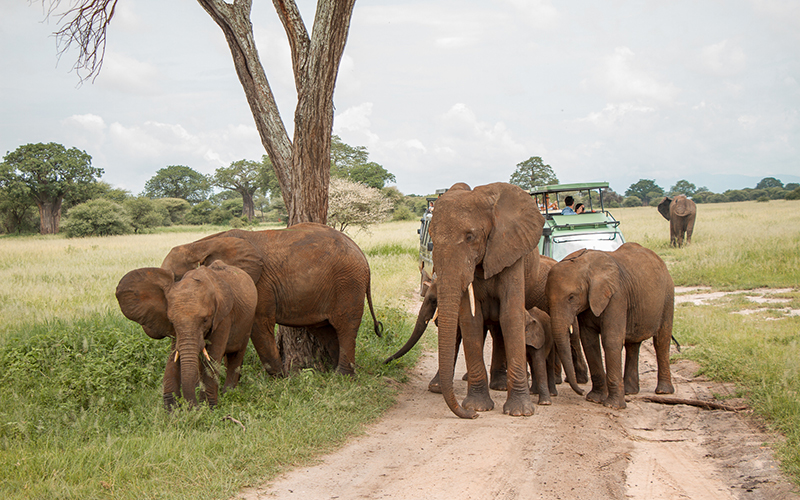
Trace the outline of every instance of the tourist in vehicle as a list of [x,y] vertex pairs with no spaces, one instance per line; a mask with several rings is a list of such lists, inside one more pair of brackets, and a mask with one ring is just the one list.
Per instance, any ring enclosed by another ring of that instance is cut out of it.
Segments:
[[585,213],[585,205],[582,203],[577,203],[574,209],[576,214],[581,214]]
[[560,214],[565,215],[575,215],[576,213],[573,207],[574,203],[574,199],[571,195],[567,195],[565,199],[565,207]]

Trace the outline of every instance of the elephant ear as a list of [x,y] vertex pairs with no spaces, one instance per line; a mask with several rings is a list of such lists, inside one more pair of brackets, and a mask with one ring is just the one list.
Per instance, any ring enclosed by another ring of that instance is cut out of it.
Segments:
[[116,298],[125,317],[140,324],[148,336],[155,339],[159,339],[169,336],[174,337],[175,335],[173,327],[167,316],[167,304],[166,293],[174,282],[174,276],[172,272],[159,268],[139,268],[129,272],[121,279],[116,289]]
[[532,197],[526,192],[517,186],[506,183],[495,183],[476,187],[474,191],[479,192],[488,198],[492,218],[493,226],[487,240],[486,250],[483,261],[484,278],[488,279],[513,264],[533,250],[537,249],[544,223],[544,219]]
[[545,337],[544,326],[536,314],[532,315],[527,311],[525,312],[526,318],[525,334],[526,340],[526,345],[533,347],[535,349],[541,349],[545,342]]
[[599,317],[605,309],[617,289],[618,269],[615,270],[615,266],[610,263],[605,263],[596,267],[590,265],[589,268],[590,275],[588,296],[589,304],[593,314]]
[[233,274],[225,263],[218,260],[213,263],[209,266],[206,279],[209,279],[212,284],[215,294],[215,310],[213,320],[212,327],[215,331],[222,321],[230,315],[234,304],[234,295],[228,280],[233,279]]
[[659,204],[657,208],[659,212],[666,220],[670,221],[670,206],[672,199],[666,196]]

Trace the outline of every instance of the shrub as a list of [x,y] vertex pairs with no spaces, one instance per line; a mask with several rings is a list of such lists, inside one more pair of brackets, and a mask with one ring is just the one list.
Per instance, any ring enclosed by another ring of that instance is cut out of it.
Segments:
[[163,207],[167,212],[169,216],[169,222],[165,221],[163,225],[178,224],[184,222],[184,218],[191,208],[191,206],[188,201],[180,198],[161,198],[154,201],[159,205]]
[[416,217],[406,205],[402,205],[397,207],[394,211],[392,215],[392,221],[399,221],[412,220]]
[[135,233],[139,233],[143,230],[160,226],[170,219],[169,213],[163,205],[159,205],[152,199],[145,197],[128,198],[123,205],[125,209]]
[[785,199],[790,200],[796,200],[800,199],[800,187],[797,187],[786,195]]
[[769,196],[763,195],[759,197],[758,197],[756,201],[759,202],[769,202],[770,200]]
[[70,210],[62,227],[68,237],[105,236],[131,234],[134,230],[123,208],[115,202],[102,198],[89,201],[74,207]]
[[729,201],[727,196],[725,194],[715,193],[710,195],[706,200],[710,203],[725,203]]
[[350,226],[355,226],[366,230],[369,225],[384,222],[391,208],[391,201],[377,189],[355,182],[338,178],[332,178],[330,182],[328,225],[343,231]]
[[623,202],[623,206],[626,207],[635,207],[642,206],[642,202],[640,198],[637,196],[634,195],[624,198]]
[[185,216],[185,222],[194,225],[201,225],[211,223],[211,215],[214,210],[214,206],[207,200],[193,206]]

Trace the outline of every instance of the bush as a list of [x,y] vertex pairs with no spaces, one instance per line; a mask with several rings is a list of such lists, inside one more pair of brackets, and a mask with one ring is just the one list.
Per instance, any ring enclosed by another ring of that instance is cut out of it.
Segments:
[[623,202],[623,206],[626,207],[635,207],[642,206],[642,202],[640,198],[637,196],[634,195],[624,198]]
[[329,187],[329,200],[328,225],[343,231],[349,226],[353,226],[363,229],[367,229],[369,225],[385,221],[391,208],[391,201],[379,190],[346,179],[332,178]]
[[180,198],[161,198],[154,201],[165,209],[169,216],[169,221],[164,221],[163,225],[178,224],[184,222],[184,218],[191,208],[191,206],[188,201]]
[[392,217],[392,221],[401,221],[412,220],[416,217],[406,205],[401,205],[394,210]]
[[68,237],[107,236],[128,234],[135,232],[123,208],[118,204],[109,200],[100,198],[72,207],[62,227]]
[[800,199],[800,187],[798,187],[793,190],[786,195],[785,199],[790,200],[796,200]]
[[128,216],[135,233],[139,233],[146,229],[157,227],[163,225],[165,221],[170,221],[169,213],[163,205],[159,205],[152,199],[145,197],[128,198],[124,203],[124,207]]
[[763,195],[759,197],[758,197],[756,201],[759,202],[769,202],[770,200],[769,196]]
[[186,223],[194,225],[201,225],[211,223],[211,214],[215,209],[210,201],[206,200],[192,207],[186,215],[185,220]]
[[715,193],[710,195],[707,199],[708,203],[724,203],[729,201],[727,196],[725,194]]

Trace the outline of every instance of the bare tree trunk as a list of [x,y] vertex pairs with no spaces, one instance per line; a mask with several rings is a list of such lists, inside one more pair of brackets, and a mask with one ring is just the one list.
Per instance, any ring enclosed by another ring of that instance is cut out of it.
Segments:
[[[276,172],[288,214],[288,225],[309,222],[325,223],[327,218],[330,171],[330,148],[333,119],[333,95],[340,62],[344,50],[355,0],[318,0],[311,37],[308,33],[294,0],[272,0],[286,32],[290,46],[298,100],[294,118],[294,143],[289,139],[256,48],[250,20],[251,0],[234,0],[232,4],[219,0],[197,0],[221,28],[229,45],[236,70],[255,120],[262,142]],[[276,339],[284,361],[284,367],[294,369],[321,365],[326,355],[317,340],[306,329],[281,327]]]
[[62,200],[60,197],[55,200],[39,201],[36,202],[39,209],[40,219],[40,234],[44,235],[49,234],[57,234],[60,228],[60,224]]
[[242,189],[241,193],[243,200],[243,215],[247,217],[248,221],[252,221],[255,215],[255,208],[253,198],[253,193],[252,193],[245,189]]

